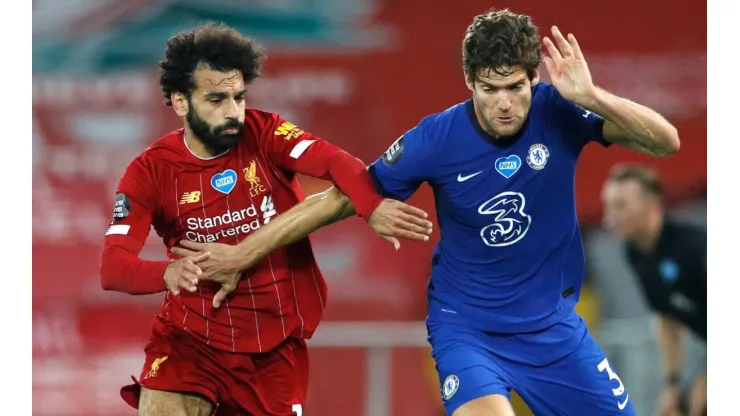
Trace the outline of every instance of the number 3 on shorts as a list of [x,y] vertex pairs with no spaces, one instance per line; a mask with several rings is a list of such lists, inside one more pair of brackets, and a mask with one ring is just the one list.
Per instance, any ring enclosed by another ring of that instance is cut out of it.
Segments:
[[300,404],[296,404],[292,405],[292,412],[295,413],[296,416],[302,416],[302,405]]
[[[618,387],[612,390],[614,396],[619,397],[625,392],[625,388],[621,380],[617,374],[613,371],[606,357],[598,364],[597,368],[599,372],[606,371],[610,380],[615,380],[619,383]],[[629,399],[628,394],[623,402],[618,401],[617,404],[620,410],[624,409]]]

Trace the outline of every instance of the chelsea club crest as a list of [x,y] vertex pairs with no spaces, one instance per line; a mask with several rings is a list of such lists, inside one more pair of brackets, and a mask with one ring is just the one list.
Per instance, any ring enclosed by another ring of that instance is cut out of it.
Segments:
[[533,169],[538,170],[542,170],[545,166],[549,158],[549,150],[545,145],[541,144],[533,144],[529,149],[528,155],[526,160],[529,166]]
[[449,375],[444,380],[442,388],[443,398],[445,401],[449,400],[454,396],[457,391],[459,387],[460,382],[458,377],[454,375]]

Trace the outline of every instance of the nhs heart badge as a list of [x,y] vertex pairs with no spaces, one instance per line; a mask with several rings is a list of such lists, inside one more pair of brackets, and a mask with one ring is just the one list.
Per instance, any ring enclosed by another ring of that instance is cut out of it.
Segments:
[[234,188],[236,184],[237,179],[237,175],[234,170],[228,169],[221,173],[214,175],[211,180],[211,184],[214,189],[220,192],[225,194],[229,194]]
[[508,179],[514,175],[520,168],[522,163],[520,157],[516,155],[509,155],[511,156],[498,158],[495,162],[495,169],[503,176]]

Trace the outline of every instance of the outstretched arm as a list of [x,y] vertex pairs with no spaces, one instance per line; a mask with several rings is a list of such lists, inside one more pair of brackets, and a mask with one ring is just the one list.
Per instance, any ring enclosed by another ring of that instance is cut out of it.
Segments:
[[[325,191],[311,196],[265,225],[255,232],[236,247],[235,258],[238,262],[236,266],[240,271],[248,269],[256,264],[271,252],[283,246],[294,243],[304,238],[314,231],[322,227],[343,220],[356,214],[351,200],[333,187]],[[195,247],[195,243],[183,241],[181,245]]]
[[[313,195],[263,226],[237,245],[230,245],[215,243],[198,243],[186,240],[180,242],[181,247],[172,247],[172,253],[185,257],[196,256],[203,253],[209,253],[210,258],[198,264],[202,272],[198,279],[214,281],[223,285],[213,300],[214,306],[218,307],[223,299],[235,288],[240,276],[240,272],[251,268],[273,251],[281,247],[301,240],[317,229],[349,217],[355,215],[353,203],[336,188],[331,188],[326,191]],[[378,221],[372,227],[380,237],[393,243],[397,250],[399,246],[398,238],[422,241],[427,241],[433,225],[425,219],[427,215],[424,211],[399,201],[384,199],[376,209],[370,221]]]
[[[281,247],[297,242],[319,228],[342,220],[355,215],[355,210],[351,200],[333,187],[323,192],[310,196],[300,203],[263,226],[237,245],[233,246],[210,243],[198,243],[186,240],[179,242],[185,249],[174,247],[171,252],[184,257],[194,255],[196,251],[209,252],[215,256],[220,250],[212,250],[215,246],[231,247],[234,251],[228,254],[231,260],[223,259],[230,264],[230,268],[241,270],[249,269],[273,251]],[[378,208],[378,215],[384,219],[375,228],[378,236],[390,242],[399,249],[398,238],[420,241],[427,241],[432,230],[431,222],[421,219],[428,217],[424,211],[399,201],[385,199]],[[209,263],[220,261],[216,258],[202,265],[204,269],[208,269]]]

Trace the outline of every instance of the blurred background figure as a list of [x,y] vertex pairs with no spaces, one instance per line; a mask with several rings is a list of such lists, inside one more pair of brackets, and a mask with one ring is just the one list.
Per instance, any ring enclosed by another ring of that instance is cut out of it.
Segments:
[[[663,186],[657,173],[648,167],[639,165],[616,165],[604,186],[602,197],[604,202],[605,224],[624,244],[624,250],[631,268],[637,276],[645,299],[651,310],[657,314],[657,339],[662,358],[665,377],[657,415],[662,416],[672,416],[682,414],[700,416],[706,413],[706,355],[707,317],[706,231],[695,226],[674,220],[665,214],[663,204]],[[684,339],[688,331],[703,341],[704,357],[696,358],[694,374],[689,374],[689,387],[682,392],[681,378],[685,344]]]
[[[330,0],[34,0],[33,84],[33,356],[34,415],[133,415],[119,396],[119,387],[139,372],[150,321],[161,300],[160,295],[133,297],[101,290],[98,264],[104,234],[112,215],[112,194],[126,163],[158,137],[178,127],[178,119],[162,104],[155,69],[167,38],[206,19],[222,21],[267,47],[264,77],[248,90],[249,106],[275,112],[370,162],[423,116],[470,97],[462,75],[460,51],[463,33],[472,18],[494,5],[484,0],[450,1]],[[627,388],[638,415],[653,415],[666,380],[648,306],[617,239],[601,228],[601,188],[615,162],[650,162],[663,179],[663,207],[675,217],[704,226],[706,219],[706,10],[701,3],[625,0],[618,6],[583,0],[569,0],[563,9],[546,0],[497,2],[495,6],[530,15],[542,30],[556,23],[563,31],[577,33],[593,75],[605,89],[655,108],[678,128],[682,140],[680,153],[657,162],[623,149],[589,147],[578,168],[577,203],[587,255],[587,279],[578,307]],[[330,288],[326,316],[311,344],[311,388],[307,405],[310,413],[327,416],[429,416],[442,414],[439,387],[429,353],[423,321],[426,311],[425,287],[429,276],[432,247],[438,236],[425,244],[405,244],[398,253],[355,218],[318,231],[312,241]],[[701,344],[689,333],[681,383],[686,383],[703,363]],[[164,246],[152,235],[142,254],[150,259],[165,259]],[[408,202],[431,212],[434,204],[429,189],[422,189]],[[325,189],[328,184],[308,178],[302,181],[306,194]],[[515,397],[518,415],[529,414]]]

